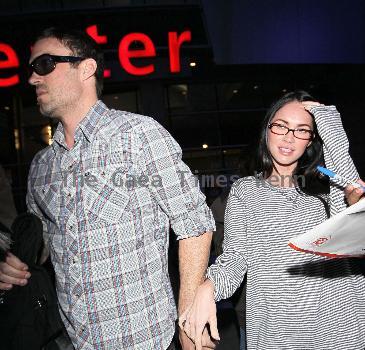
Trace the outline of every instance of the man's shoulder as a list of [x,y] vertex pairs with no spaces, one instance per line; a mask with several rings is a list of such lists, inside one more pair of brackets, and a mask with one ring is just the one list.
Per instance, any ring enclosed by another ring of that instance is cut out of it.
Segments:
[[51,161],[54,157],[54,152],[52,146],[53,145],[50,145],[41,150],[36,153],[32,160],[28,176],[28,179],[32,182],[36,181],[36,180],[41,174],[45,174],[48,170],[50,165],[52,162]]
[[111,135],[116,134],[123,132],[127,133],[140,132],[143,130],[147,130],[151,128],[162,127],[158,122],[151,117],[144,115],[139,114],[125,111],[110,109],[104,123],[103,122],[100,128],[100,132],[106,134],[110,137]]
[[32,166],[43,163],[48,163],[51,157],[52,158],[54,154],[54,152],[52,146],[53,145],[50,145],[46,147],[37,152],[33,158],[32,162]]

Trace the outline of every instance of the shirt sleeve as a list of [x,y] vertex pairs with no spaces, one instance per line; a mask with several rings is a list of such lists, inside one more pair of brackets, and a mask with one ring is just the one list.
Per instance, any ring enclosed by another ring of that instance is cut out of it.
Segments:
[[41,264],[46,260],[49,254],[48,241],[48,235],[46,234],[47,230],[46,229],[47,225],[45,221],[44,217],[40,209],[36,203],[34,199],[33,191],[32,176],[32,170],[35,165],[36,160],[34,159],[31,165],[28,177],[27,191],[26,200],[27,209],[29,213],[31,213],[35,215],[41,220],[43,228],[43,237],[44,243],[43,250],[41,254],[40,261]]
[[145,174],[153,179],[150,184],[150,188],[153,196],[159,205],[169,218],[172,227],[178,239],[182,239],[194,236],[198,236],[206,232],[215,230],[215,225],[213,216],[205,201],[205,197],[200,190],[198,180],[191,172],[189,168],[182,160],[182,152],[180,147],[166,129],[156,122],[152,120],[144,124],[143,129],[139,136],[141,143],[141,160],[144,164]]
[[230,297],[241,284],[247,271],[247,263],[245,258],[246,254],[246,207],[242,199],[238,197],[236,185],[233,185],[228,200],[225,215],[223,253],[217,259],[215,263],[208,268],[207,276],[213,283],[215,288],[214,295],[216,301]]
[[[325,106],[321,105],[311,107],[310,111],[314,117],[317,126],[318,132],[323,141],[323,147],[325,166],[330,170],[342,176],[351,180],[356,180],[360,178],[349,152],[349,142],[341,120],[341,117],[335,106]],[[346,183],[336,180],[330,180],[330,188],[329,203],[331,216],[345,209],[347,206],[343,189]]]

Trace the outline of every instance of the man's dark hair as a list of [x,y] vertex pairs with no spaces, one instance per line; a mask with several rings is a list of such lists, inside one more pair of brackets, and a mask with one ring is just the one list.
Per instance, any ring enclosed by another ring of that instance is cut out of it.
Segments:
[[[100,98],[102,94],[103,86],[103,81],[104,61],[103,54],[98,46],[92,38],[88,34],[83,31],[74,29],[70,29],[58,27],[50,27],[43,30],[37,38],[36,41],[43,39],[50,38],[54,38],[61,42],[64,46],[70,49],[73,55],[80,57],[87,58],[91,58],[95,60],[97,64],[97,68],[95,73],[96,83],[96,87],[97,97]],[[71,65],[77,66],[80,62],[75,62]]]

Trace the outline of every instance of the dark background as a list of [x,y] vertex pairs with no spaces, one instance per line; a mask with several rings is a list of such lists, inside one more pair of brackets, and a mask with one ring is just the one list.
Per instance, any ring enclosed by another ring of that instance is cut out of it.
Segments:
[[[296,89],[306,89],[323,103],[336,105],[341,113],[344,125],[350,139],[351,153],[362,177],[365,176],[365,155],[363,141],[364,100],[363,95],[364,77],[364,2],[359,0],[342,1],[252,0],[155,1],[140,0],[90,1],[72,0],[0,1],[0,43],[10,44],[19,56],[20,67],[16,69],[0,69],[0,78],[20,73],[20,84],[9,88],[0,88],[0,159],[12,183],[18,211],[25,210],[24,200],[27,174],[30,162],[36,152],[50,143],[55,123],[39,114],[33,89],[27,84],[27,67],[32,40],[42,28],[53,25],[66,25],[81,28],[97,23],[100,35],[107,35],[108,43],[102,45],[106,59],[106,67],[112,71],[112,77],[106,80],[103,99],[110,107],[150,115],[163,124],[182,146],[185,160],[197,174],[232,174],[251,160],[259,128],[266,110],[272,102],[286,92]],[[147,34],[155,44],[157,57],[132,61],[137,65],[154,63],[155,73],[142,77],[132,76],[123,70],[119,64],[117,50],[123,36],[134,31]],[[192,41],[181,46],[181,73],[169,73],[169,62],[167,32],[174,31],[180,32],[191,29]],[[210,203],[219,192],[220,188],[203,188]],[[0,61],[6,58],[0,52]]]

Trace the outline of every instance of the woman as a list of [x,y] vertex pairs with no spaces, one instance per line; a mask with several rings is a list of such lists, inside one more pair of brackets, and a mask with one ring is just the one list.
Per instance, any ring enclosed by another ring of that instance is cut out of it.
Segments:
[[259,145],[259,176],[241,178],[233,186],[229,197],[226,211],[224,249],[214,265],[208,269],[206,281],[199,287],[192,305],[180,318],[180,325],[196,343],[196,348],[201,349],[200,335],[205,324],[209,323],[212,336],[219,339],[215,321],[215,301],[229,297],[241,283],[247,273],[247,349],[268,350],[278,349],[303,350],[325,349],[358,350],[365,348],[365,278],[350,259],[329,260],[319,256],[301,253],[293,250],[287,244],[292,237],[305,232],[346,207],[342,183],[330,183],[330,194],[315,194],[313,188],[317,175],[315,169],[324,157],[326,167],[354,181],[359,177],[348,151],[348,142],[339,114],[334,106],[325,106],[313,101],[313,97],[302,91],[287,94],[273,105],[266,115]]

